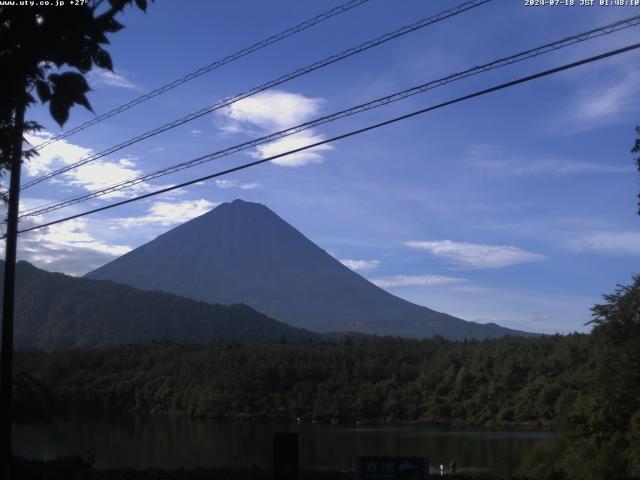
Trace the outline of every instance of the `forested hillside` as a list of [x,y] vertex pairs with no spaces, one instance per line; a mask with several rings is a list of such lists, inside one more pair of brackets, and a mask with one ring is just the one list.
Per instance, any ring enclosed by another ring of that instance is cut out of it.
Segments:
[[591,336],[593,344],[589,357],[588,382],[579,389],[577,398],[569,410],[557,420],[558,433],[552,441],[540,444],[532,453],[523,468],[523,473],[533,478],[577,479],[596,480],[608,478],[615,479],[640,479],[640,274],[630,286],[619,287],[615,293],[605,296],[605,303],[593,307],[595,327]]
[[[213,305],[162,292],[145,291],[107,281],[89,280],[41,270],[26,262],[19,262],[17,266],[15,340],[17,348],[58,349],[77,347],[93,347],[158,340],[188,341],[195,342],[222,339],[250,341],[321,339],[322,335],[279,322],[245,305]],[[4,268],[4,262],[0,261],[0,269]],[[0,287],[4,281],[0,277]]]
[[98,349],[81,349],[51,352],[25,351],[17,353],[16,364],[18,372],[28,372],[27,391],[37,391],[64,410],[96,409],[149,414],[178,414],[206,418],[281,418],[326,421],[403,422],[540,427],[553,428],[557,433],[552,440],[535,448],[522,468],[523,477],[565,479],[640,478],[640,275],[631,286],[621,287],[593,309],[595,326],[592,333],[532,338],[509,337],[482,341],[411,340],[390,337],[350,339],[332,343],[306,341],[300,342],[245,343],[222,341],[199,344],[153,343]]
[[592,338],[583,334],[565,337],[555,336],[534,339],[512,338],[488,341],[450,342],[439,339],[421,341],[390,338],[350,341],[339,344],[297,343],[275,343],[245,344],[234,342],[217,342],[201,345],[157,343],[97,350],[79,350],[48,353],[24,352],[18,355],[17,364],[55,391],[62,404],[154,414],[182,414],[200,417],[230,417],[234,418],[277,417],[351,421],[450,423],[489,425],[513,424],[547,426],[575,400],[576,393],[590,380]]

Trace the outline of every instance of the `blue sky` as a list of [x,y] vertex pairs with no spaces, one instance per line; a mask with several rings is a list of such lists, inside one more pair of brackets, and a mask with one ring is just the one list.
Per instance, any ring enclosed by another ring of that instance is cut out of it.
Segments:
[[[640,53],[634,52],[430,113],[311,152],[160,196],[22,236],[19,256],[45,269],[81,275],[152,239],[171,228],[224,202],[239,198],[265,204],[338,259],[387,290],[411,301],[467,319],[540,332],[586,331],[590,306],[618,284],[629,284],[640,259],[640,219],[635,214],[639,183],[629,151],[635,138],[634,127],[640,123],[638,88]],[[24,192],[23,209],[58,200],[207,153],[371,99],[573,34],[640,13],[640,7],[525,7],[521,1],[498,0],[378,47],[131,147]],[[90,100],[97,114],[337,5],[338,1],[159,2],[146,15],[129,9],[121,20],[128,28],[110,37],[116,73],[93,72]],[[28,180],[138,134],[379,35],[459,4],[451,1],[373,1],[211,73],[45,149],[39,158],[25,165],[24,178]],[[640,34],[637,27],[453,84],[386,107],[305,132],[282,143],[232,156],[136,187],[133,192],[78,205],[33,221],[50,220],[208,173],[446,100],[513,78],[635,42]],[[47,128],[40,138],[62,131],[39,106],[27,113]],[[67,129],[91,118],[91,113],[74,108]]]

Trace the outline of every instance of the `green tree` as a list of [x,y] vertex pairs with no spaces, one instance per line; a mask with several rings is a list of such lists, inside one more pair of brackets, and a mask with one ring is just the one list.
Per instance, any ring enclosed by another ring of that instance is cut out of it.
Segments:
[[594,328],[592,332],[593,342],[591,357],[594,366],[588,385],[565,415],[561,417],[559,432],[554,440],[536,447],[523,466],[523,473],[534,478],[579,478],[590,479],[613,478],[640,478],[640,398],[640,275],[637,275],[630,286],[619,286],[614,293],[604,296],[605,302],[592,307]]
[[[92,110],[86,95],[90,89],[84,75],[95,66],[111,70],[113,66],[110,54],[102,47],[109,43],[107,34],[119,31],[124,26],[114,18],[128,5],[133,4],[133,0],[92,0],[83,0],[77,5],[68,4],[64,6],[47,5],[37,2],[32,5],[0,6],[0,111],[0,172],[10,171],[9,191],[2,196],[8,204],[5,263],[5,277],[3,299],[1,373],[0,433],[2,476],[7,479],[10,475],[12,374],[13,348],[13,309],[21,163],[24,158],[36,154],[32,151],[23,152],[24,133],[36,129],[39,125],[24,119],[27,108],[35,102],[34,90],[43,103],[48,103],[51,116],[62,126],[67,120],[72,106],[81,105]],[[146,12],[147,0],[134,0],[137,7]]]
[[[640,172],[640,126],[636,126],[636,132],[638,136],[635,141],[635,143],[631,151],[632,154],[639,154],[635,159],[636,166],[638,170],[639,174]],[[638,212],[637,212],[640,216],[640,192],[638,195],[639,200],[638,205]]]

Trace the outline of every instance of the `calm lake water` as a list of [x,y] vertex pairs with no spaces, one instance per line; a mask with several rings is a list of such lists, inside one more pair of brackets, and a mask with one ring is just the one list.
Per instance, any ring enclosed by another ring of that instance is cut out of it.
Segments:
[[505,476],[511,474],[531,447],[537,442],[550,437],[548,432],[516,431],[499,431],[421,426],[383,426],[300,424],[269,422],[228,422],[197,420],[181,417],[149,417],[99,416],[59,419],[47,425],[14,427],[14,452],[20,456],[36,459],[54,459],[60,456],[85,453],[89,448],[95,452],[96,468],[126,467],[137,468],[153,467],[171,469],[187,467],[258,466],[271,468],[273,432],[299,432],[300,464],[302,468],[350,469],[355,456],[363,455],[426,456],[433,467],[455,459],[460,471],[490,471]]

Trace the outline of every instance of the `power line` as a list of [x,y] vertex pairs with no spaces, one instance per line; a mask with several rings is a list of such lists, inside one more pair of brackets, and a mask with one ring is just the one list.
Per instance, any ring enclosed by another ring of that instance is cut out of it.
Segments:
[[192,167],[297,133],[319,125],[389,104],[452,82],[548,53],[581,42],[615,32],[622,29],[640,25],[640,15],[610,24],[531,49],[478,66],[435,80],[331,114],[304,123],[299,125],[193,159],[100,189],[89,192],[60,202],[56,202],[32,208],[24,212],[19,218],[23,219],[32,216],[44,214],[78,203],[126,189],[135,185]]
[[381,122],[374,124],[298,148],[262,159],[247,163],[218,172],[132,198],[63,218],[20,230],[18,233],[25,233],[113,208],[188,186],[255,166],[283,157],[360,134],[432,111],[524,83],[604,59],[640,48],[640,42],[628,46],[557,67],[523,77],[463,96]]
[[130,101],[69,130],[51,138],[35,147],[37,151],[51,144],[88,128],[104,120],[119,114],[135,106],[175,88],[213,70],[225,65],[305,30],[335,16],[366,3],[370,0],[352,0],[314,17],[254,44],[198,69]]
[[471,0],[457,6],[398,29],[324,59],[234,96],[192,113],[123,142],[99,153],[90,156],[32,180],[22,185],[21,189],[26,189],[39,183],[115,152],[146,139],[189,122],[246,98],[294,79],[382,44],[399,37],[441,21],[482,5],[493,0]]

